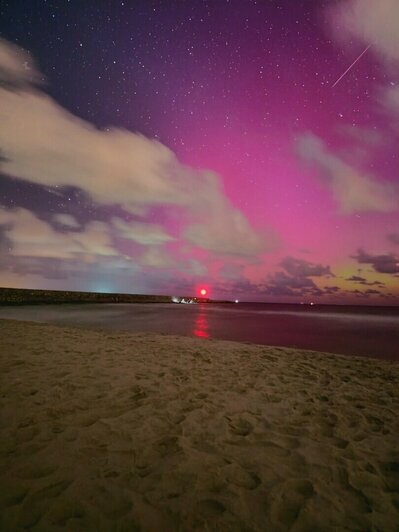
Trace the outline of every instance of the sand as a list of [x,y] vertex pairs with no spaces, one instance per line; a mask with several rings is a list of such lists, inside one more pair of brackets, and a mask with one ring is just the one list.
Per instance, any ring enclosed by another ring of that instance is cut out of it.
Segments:
[[85,330],[5,320],[0,321],[0,515],[1,531],[25,530],[170,531],[212,530],[241,531],[399,531],[399,366],[393,362],[271,347],[161,335]]

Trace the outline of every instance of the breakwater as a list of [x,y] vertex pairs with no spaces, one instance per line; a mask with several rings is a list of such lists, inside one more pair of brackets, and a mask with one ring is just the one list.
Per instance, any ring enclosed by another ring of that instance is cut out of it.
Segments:
[[[16,305],[41,304],[84,303],[172,303],[172,296],[164,295],[127,294],[119,293],[108,293],[88,292],[28,289],[0,288],[0,305]],[[197,302],[210,302],[210,300],[202,298],[195,298]]]

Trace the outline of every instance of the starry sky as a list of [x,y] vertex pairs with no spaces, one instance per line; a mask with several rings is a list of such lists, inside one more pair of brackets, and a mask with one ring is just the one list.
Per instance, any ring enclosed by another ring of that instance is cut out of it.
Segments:
[[394,0],[237,0],[9,1],[0,4],[0,286],[114,292],[195,295],[205,286],[210,297],[248,301],[386,305],[399,305],[399,4]]

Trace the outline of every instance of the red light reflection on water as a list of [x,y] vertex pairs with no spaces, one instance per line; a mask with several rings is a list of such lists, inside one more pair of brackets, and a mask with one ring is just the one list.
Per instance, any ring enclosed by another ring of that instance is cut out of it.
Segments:
[[199,312],[194,323],[193,335],[200,338],[209,338],[210,336],[208,331],[209,329],[208,321],[206,316],[205,305],[199,305]]

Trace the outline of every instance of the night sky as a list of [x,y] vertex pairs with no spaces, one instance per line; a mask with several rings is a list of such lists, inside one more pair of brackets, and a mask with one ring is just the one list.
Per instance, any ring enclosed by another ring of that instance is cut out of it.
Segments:
[[[205,286],[210,297],[261,301],[399,305],[399,2],[395,0],[325,0],[37,1],[12,0],[0,3],[0,286],[183,295],[196,294]],[[366,51],[338,83],[340,76]]]

